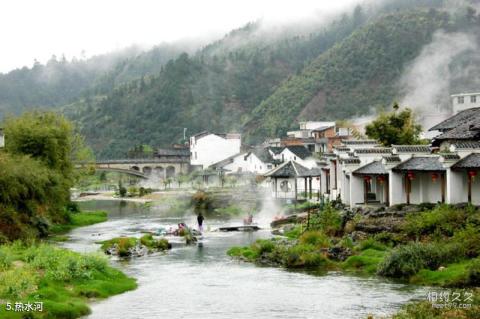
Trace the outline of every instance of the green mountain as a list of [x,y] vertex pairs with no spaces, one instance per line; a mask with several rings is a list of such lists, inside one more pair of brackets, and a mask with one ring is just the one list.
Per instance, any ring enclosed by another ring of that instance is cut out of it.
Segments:
[[[188,135],[204,130],[243,132],[248,143],[260,142],[265,137],[282,135],[302,119],[343,119],[367,114],[373,110],[389,105],[400,96],[398,81],[425,46],[429,45],[438,29],[450,34],[457,32],[476,33],[480,20],[475,10],[452,0],[385,0],[372,5],[352,8],[350,13],[340,15],[329,23],[313,21],[306,26],[285,26],[274,32],[265,28],[262,22],[251,23],[196,51],[186,47],[163,45],[144,52],[131,52],[115,58],[106,55],[101,66],[93,60],[69,62],[57,61],[0,75],[0,112],[27,109],[37,106],[58,108],[76,122],[99,158],[122,157],[136,145],[146,144],[156,147],[182,141],[185,127]],[[458,89],[475,87],[480,81],[480,62],[476,49],[461,56],[449,67],[456,72],[450,87]],[[37,80],[37,74],[58,74],[45,83]],[[61,72],[49,72],[58,68]],[[469,72],[458,72],[466,68]]]

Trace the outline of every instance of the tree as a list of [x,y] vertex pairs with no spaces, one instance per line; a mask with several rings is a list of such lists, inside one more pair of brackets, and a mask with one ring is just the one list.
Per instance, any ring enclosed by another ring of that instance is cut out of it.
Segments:
[[406,108],[399,112],[400,108],[396,102],[393,107],[394,111],[387,113],[382,113],[371,123],[366,126],[366,135],[370,138],[375,139],[385,146],[390,146],[394,144],[404,144],[408,145],[421,143],[419,136],[422,130],[422,126],[415,122],[414,115],[411,109]]

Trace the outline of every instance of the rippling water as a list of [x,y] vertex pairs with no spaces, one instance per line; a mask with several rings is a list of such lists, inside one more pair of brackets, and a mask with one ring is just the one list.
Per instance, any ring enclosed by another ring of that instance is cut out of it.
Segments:
[[[270,237],[269,230],[252,233],[231,233],[205,232],[203,246],[177,247],[165,254],[159,253],[127,261],[111,261],[130,276],[137,278],[139,287],[135,290],[91,304],[92,313],[88,318],[271,318],[366,318],[367,314],[384,315],[393,313],[404,303],[413,298],[424,296],[424,289],[389,282],[375,278],[362,278],[333,272],[323,276],[315,276],[300,272],[292,272],[275,268],[259,267],[246,263],[231,260],[224,252],[233,245],[246,245],[260,238]],[[131,203],[121,207],[119,202],[102,201],[81,204],[89,208],[93,207],[107,210],[111,213],[107,222],[74,230],[71,234],[71,240],[65,243],[66,247],[82,252],[98,249],[97,241],[123,235],[140,235],[139,231],[153,229],[159,226],[175,225],[181,218],[163,218],[161,210],[143,209],[141,205]],[[209,221],[206,225],[213,229],[223,224],[219,221]]]

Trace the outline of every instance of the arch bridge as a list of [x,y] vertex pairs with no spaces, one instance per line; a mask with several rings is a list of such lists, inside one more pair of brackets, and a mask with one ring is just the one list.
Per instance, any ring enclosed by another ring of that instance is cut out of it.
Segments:
[[[124,159],[102,160],[96,161],[95,166],[96,170],[103,171],[111,171],[129,174],[143,178],[156,177],[162,179],[171,178],[176,176],[181,173],[186,175],[189,171],[189,162],[184,160],[174,160],[150,158],[152,159]],[[77,166],[81,166],[86,165],[86,163],[78,163]]]

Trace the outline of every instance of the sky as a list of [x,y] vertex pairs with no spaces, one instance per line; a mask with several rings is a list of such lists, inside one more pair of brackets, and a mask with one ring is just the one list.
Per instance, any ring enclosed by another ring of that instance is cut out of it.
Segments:
[[109,52],[133,45],[138,45],[146,47],[165,42],[193,39],[205,39],[219,37],[230,30],[240,27],[249,22],[260,19],[269,23],[283,23],[327,16],[359,0],[298,0],[292,1],[272,0],[110,0],[2,0],[0,4],[0,32],[1,36],[0,65],[0,73],[24,66],[31,67],[35,58],[43,64],[54,54],[60,57],[63,53],[70,60],[73,56],[80,57],[83,50],[86,57]]

